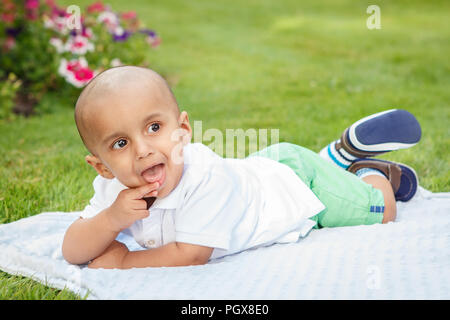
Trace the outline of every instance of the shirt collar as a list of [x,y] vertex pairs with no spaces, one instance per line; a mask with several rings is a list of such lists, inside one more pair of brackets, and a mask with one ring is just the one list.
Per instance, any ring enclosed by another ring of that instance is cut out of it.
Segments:
[[179,202],[182,191],[181,184],[180,182],[166,197],[162,198],[157,198],[150,208],[150,210],[153,209],[175,209],[179,206]]
[[[151,209],[174,209],[178,207],[178,205],[182,190],[181,186],[181,180],[180,182],[176,188],[171,191],[166,197],[162,198],[157,198],[154,202],[150,208]],[[116,193],[117,194],[122,190],[127,189],[127,187],[120,182],[117,178],[113,178],[113,183],[115,183],[115,187]]]

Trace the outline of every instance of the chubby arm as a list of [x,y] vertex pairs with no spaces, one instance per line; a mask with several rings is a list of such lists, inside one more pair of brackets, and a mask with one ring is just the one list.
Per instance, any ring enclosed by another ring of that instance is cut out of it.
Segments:
[[126,269],[133,268],[156,267],[171,267],[178,266],[199,265],[207,263],[212,253],[213,248],[185,243],[177,242],[173,242],[154,249],[143,250],[139,251],[129,251],[125,245],[115,240],[105,251],[105,252],[88,265],[89,268],[103,268],[107,269],[112,268]]
[[157,248],[146,250],[128,252],[124,259],[122,267],[125,269],[136,267],[160,267],[196,265],[206,264],[212,254],[213,248],[185,243],[177,242],[173,242]]
[[91,218],[76,220],[67,230],[63,241],[62,250],[63,256],[69,263],[76,264],[82,264],[97,257],[105,251],[111,244],[120,232],[133,224],[136,220],[143,219],[149,216],[149,211],[147,208],[147,202],[142,198],[145,196],[156,196],[157,192],[154,190],[160,186],[157,182],[132,189],[126,189],[121,191],[112,205]]
[[108,227],[109,223],[108,214],[108,208],[91,218],[85,219],[81,218],[72,223],[65,234],[62,246],[62,253],[66,261],[72,264],[82,264],[100,255],[111,243],[115,239],[119,233],[119,231],[114,231]]

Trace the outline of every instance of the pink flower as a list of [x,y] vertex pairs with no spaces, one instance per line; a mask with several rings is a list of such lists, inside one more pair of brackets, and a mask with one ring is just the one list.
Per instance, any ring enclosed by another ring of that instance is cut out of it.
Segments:
[[3,48],[6,50],[4,51],[10,51],[12,49],[16,46],[16,42],[14,38],[15,37],[9,36],[9,38],[8,36],[3,44]]
[[101,1],[97,1],[99,2],[94,3],[89,6],[88,5],[87,11],[90,13],[101,12],[105,10],[105,7]]
[[56,7],[56,5],[55,0],[46,0],[45,2],[47,6],[48,6],[52,8]]
[[25,8],[30,10],[37,9],[39,6],[39,0],[26,0],[25,7]]
[[87,82],[93,78],[94,76],[94,71],[89,69],[90,68],[81,68],[75,71],[75,77],[77,81],[82,82]]
[[64,16],[64,17],[60,16],[57,14],[52,14],[52,17],[49,17],[46,15],[43,16],[44,24],[45,28],[52,29],[63,35],[69,34],[68,21],[69,18]]
[[93,36],[92,29],[90,28],[84,28],[82,29],[82,33],[81,35],[86,38],[91,39],[89,38],[93,38]]
[[86,60],[82,56],[81,58],[68,61],[62,58],[58,71],[58,73],[64,77],[66,81],[70,83],[76,87],[80,88],[84,86],[93,78],[94,78],[97,72],[94,71],[89,68]]
[[38,20],[39,17],[37,11],[28,11],[26,14],[26,19],[33,21]]
[[71,37],[69,39],[65,45],[65,50],[70,52],[74,54],[83,55],[87,53],[89,51],[94,51],[94,45],[90,42],[87,40],[89,39],[80,35],[75,35],[77,36]]
[[2,2],[2,6],[4,11],[11,11],[15,9],[15,7],[14,3],[10,0],[3,0]]
[[112,32],[119,24],[119,20],[117,16],[113,12],[105,11],[98,16],[97,20],[98,22],[106,24],[108,30]]
[[1,16],[1,20],[7,23],[13,23],[15,19],[15,14],[13,13],[2,13]]
[[122,13],[122,18],[126,20],[129,20],[134,19],[138,16],[137,15],[135,11],[130,11],[128,12]]
[[161,41],[161,38],[157,36],[153,37],[149,36],[146,39],[148,44],[152,47],[154,48],[160,45]]

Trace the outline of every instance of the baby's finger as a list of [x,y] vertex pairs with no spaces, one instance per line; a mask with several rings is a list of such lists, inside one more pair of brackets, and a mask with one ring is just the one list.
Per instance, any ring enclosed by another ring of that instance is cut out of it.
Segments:
[[159,191],[155,190],[153,191],[152,191],[143,196],[144,201],[146,198],[152,197],[156,197],[158,193],[158,192]]
[[134,199],[131,205],[132,210],[138,211],[143,210],[147,210],[147,201],[146,203],[145,199]]
[[143,210],[138,214],[140,215],[140,219],[144,219],[148,217],[150,214],[149,210]]
[[141,186],[134,189],[132,189],[132,195],[134,199],[141,199],[147,194],[153,191],[159,187],[159,183],[158,182],[154,182],[156,183],[153,183]]

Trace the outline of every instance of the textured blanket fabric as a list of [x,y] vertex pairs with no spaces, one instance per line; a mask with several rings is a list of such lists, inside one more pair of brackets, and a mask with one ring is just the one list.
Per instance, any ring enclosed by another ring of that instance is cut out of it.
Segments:
[[[293,244],[279,244],[247,251],[212,261],[206,265],[201,266],[120,270],[89,269],[84,266],[70,265],[64,261],[61,252],[61,244],[66,228],[78,217],[78,213],[53,212],[43,213],[7,224],[0,225],[0,269],[6,272],[30,277],[51,287],[67,288],[84,296],[89,291],[88,299],[450,299],[450,193],[432,193],[421,188],[418,193],[409,203],[398,203],[398,218],[396,222],[382,225],[330,228],[311,231],[308,236]],[[117,238],[133,250],[139,249],[132,238],[122,234]]]

